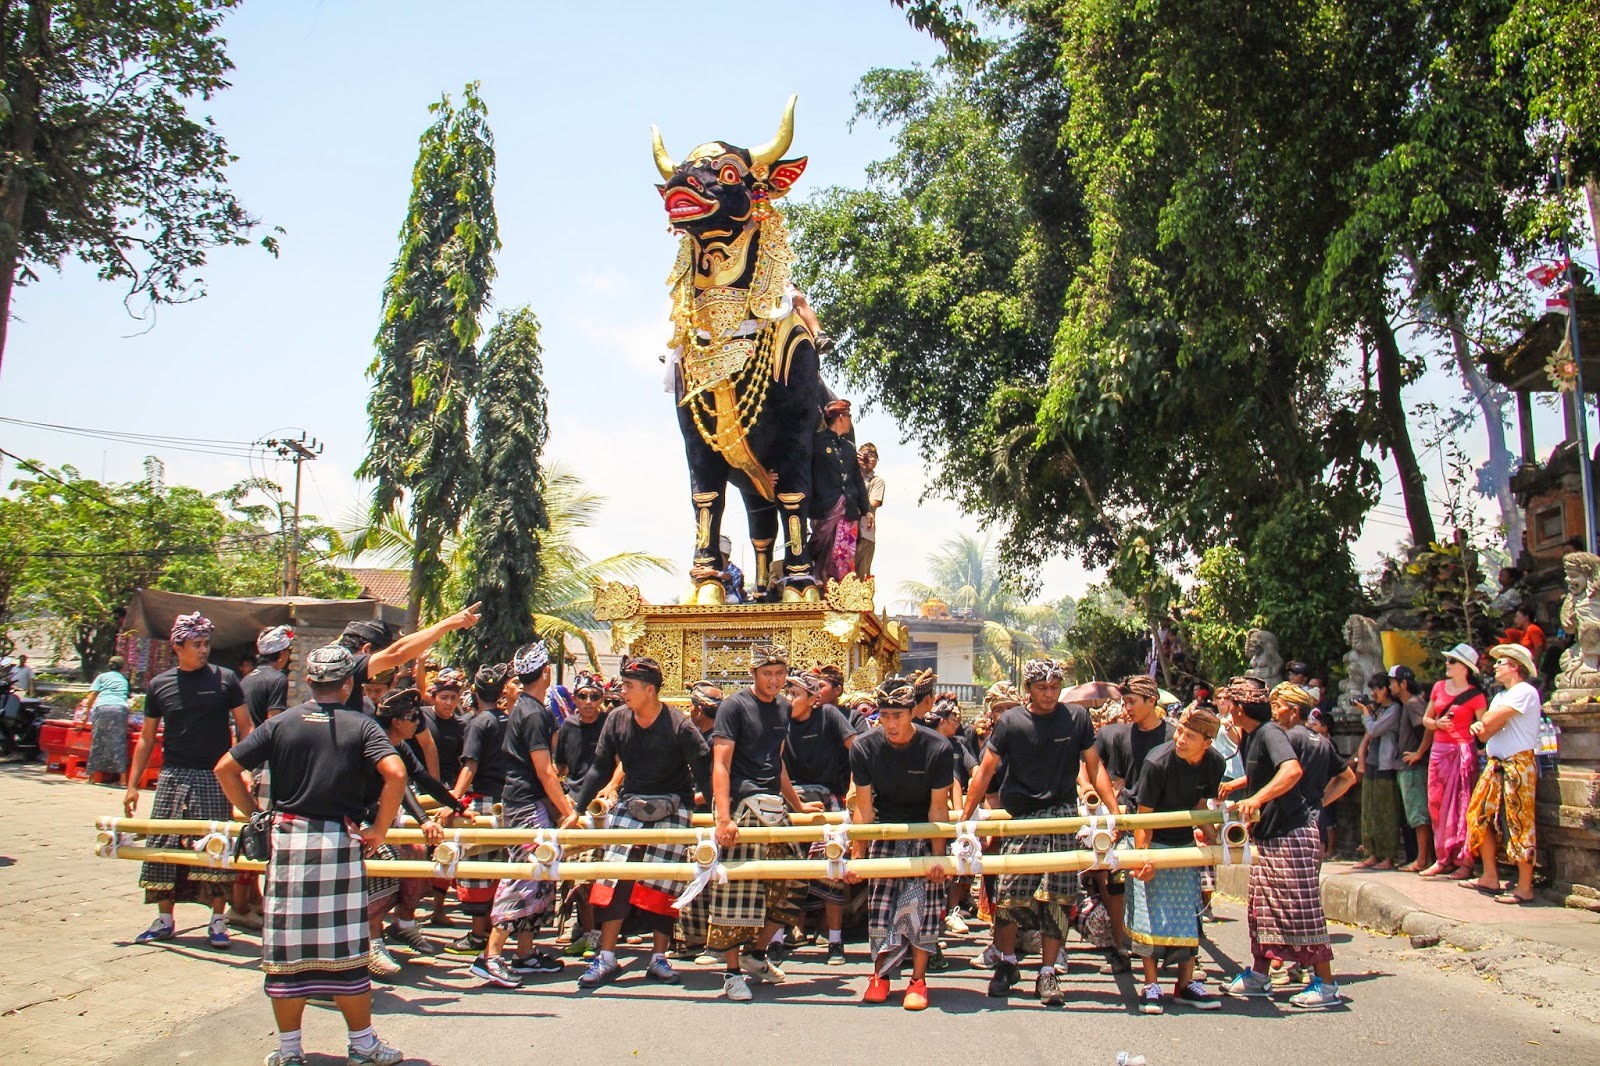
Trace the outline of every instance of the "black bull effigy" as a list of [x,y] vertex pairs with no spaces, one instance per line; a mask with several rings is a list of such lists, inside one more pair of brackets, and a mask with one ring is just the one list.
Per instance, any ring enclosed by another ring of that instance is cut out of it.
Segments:
[[[665,183],[658,186],[670,224],[682,240],[669,280],[672,304],[672,380],[689,469],[696,526],[694,566],[716,566],[728,483],[732,482],[743,496],[756,563],[754,591],[758,594],[780,589],[785,599],[802,598],[813,585],[806,530],[812,474],[812,448],[824,395],[814,338],[795,312],[789,278],[793,258],[782,219],[772,205],[804,173],[806,158],[782,159],[792,140],[795,97],[790,97],[777,137],[762,146],[746,149],[716,140],[700,145],[675,163],[653,126],[654,157]],[[775,546],[782,541],[782,572],[775,567]],[[701,582],[714,598],[721,586]]]

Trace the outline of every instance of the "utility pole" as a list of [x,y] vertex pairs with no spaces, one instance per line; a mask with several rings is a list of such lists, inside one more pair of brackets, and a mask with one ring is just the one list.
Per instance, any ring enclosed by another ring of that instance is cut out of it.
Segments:
[[[1567,331],[1575,373],[1576,408],[1580,477],[1584,515],[1584,535],[1587,551],[1594,553],[1600,550],[1600,530],[1596,530],[1595,490],[1588,433],[1588,415],[1580,338],[1580,309],[1577,279],[1572,263],[1566,224],[1564,220],[1559,239],[1560,253],[1565,263],[1565,279],[1567,302]],[[1564,213],[1567,207],[1567,187],[1558,143],[1553,157],[1559,203]]]
[[317,459],[323,452],[323,444],[314,438],[308,439],[303,431],[297,439],[272,439],[265,442],[267,447],[276,451],[282,458],[292,459],[295,465],[295,475],[291,535],[285,581],[285,596],[298,596],[299,584],[299,563],[302,467],[305,462]]

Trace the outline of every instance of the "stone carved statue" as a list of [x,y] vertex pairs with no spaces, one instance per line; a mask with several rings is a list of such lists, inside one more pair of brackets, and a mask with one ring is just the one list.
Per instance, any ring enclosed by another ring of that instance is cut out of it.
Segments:
[[1557,691],[1600,688],[1600,556],[1586,552],[1571,552],[1563,558],[1567,591],[1560,606],[1560,620],[1563,627],[1575,637],[1573,645],[1562,653],[1556,687]]
[[1367,694],[1367,678],[1385,670],[1379,627],[1375,620],[1361,615],[1350,615],[1345,623],[1344,635],[1350,649],[1343,658],[1347,676],[1340,683],[1338,709],[1344,714],[1358,716],[1360,712],[1352,703],[1356,698],[1365,699]]
[[1272,632],[1261,629],[1251,629],[1246,635],[1245,652],[1251,658],[1246,674],[1262,680],[1269,689],[1283,681],[1284,660],[1280,652],[1278,638]]

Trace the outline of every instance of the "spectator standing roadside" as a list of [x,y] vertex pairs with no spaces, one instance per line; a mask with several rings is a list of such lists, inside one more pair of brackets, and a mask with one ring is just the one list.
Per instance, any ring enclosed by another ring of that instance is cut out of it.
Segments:
[[[1536,675],[1532,657],[1523,645],[1498,645],[1490,650],[1496,679],[1504,688],[1470,732],[1485,743],[1487,763],[1468,804],[1468,846],[1483,861],[1483,875],[1474,887],[1494,894],[1495,902],[1514,905],[1531,902],[1536,835],[1535,822],[1536,753],[1541,715],[1540,696],[1529,680]],[[1517,866],[1517,884],[1501,892],[1497,862],[1501,855]]]
[[[257,802],[244,778],[245,771],[271,761],[272,845],[267,867],[262,951],[265,986],[277,1025],[280,1047],[266,1059],[267,1066],[303,1066],[301,1024],[307,998],[330,995],[346,1023],[348,1066],[392,1066],[404,1060],[402,1052],[379,1041],[372,1028],[366,883],[362,856],[377,851],[398,812],[406,785],[406,768],[379,724],[343,706],[351,691],[355,657],[337,644],[311,653],[305,669],[313,701],[276,716],[219,758],[213,773],[227,799],[249,815],[257,812]],[[374,823],[353,832],[349,827],[362,819],[365,788],[375,772],[383,781]]]
[[1428,807],[1428,759],[1434,733],[1424,728],[1423,721],[1427,713],[1427,701],[1420,691],[1415,674],[1407,665],[1397,665],[1390,670],[1392,695],[1402,708],[1398,737],[1398,746],[1401,765],[1396,773],[1405,823],[1415,834],[1416,856],[1413,862],[1400,869],[1418,874],[1432,865],[1433,858],[1432,833]]
[[12,682],[14,694],[20,697],[33,697],[35,693],[36,673],[28,664],[28,658],[26,654],[20,654],[12,669]]
[[1362,778],[1361,807],[1361,843],[1367,857],[1355,864],[1355,869],[1391,870],[1398,853],[1399,798],[1397,772],[1400,765],[1398,739],[1402,708],[1391,696],[1388,673],[1374,673],[1368,680],[1368,700],[1359,702],[1365,734],[1357,753],[1354,769]]
[[877,512],[884,503],[886,487],[883,478],[877,475],[878,451],[874,443],[866,442],[858,450],[858,459],[866,486],[868,507],[861,517],[859,525],[855,567],[857,575],[864,580],[871,576],[871,567],[875,551],[877,527]]
[[1472,878],[1474,859],[1467,842],[1467,809],[1477,775],[1475,738],[1470,730],[1488,703],[1477,683],[1478,652],[1467,644],[1459,644],[1444,653],[1447,677],[1433,685],[1422,726],[1433,734],[1428,774],[1429,808],[1436,862],[1420,874],[1429,878],[1448,874],[1452,881]]
[[96,774],[117,774],[119,786],[126,788],[129,762],[128,736],[130,687],[125,672],[125,662],[121,656],[114,656],[108,661],[107,670],[96,677],[85,707],[91,722],[91,745],[84,777],[86,783],[93,782]]

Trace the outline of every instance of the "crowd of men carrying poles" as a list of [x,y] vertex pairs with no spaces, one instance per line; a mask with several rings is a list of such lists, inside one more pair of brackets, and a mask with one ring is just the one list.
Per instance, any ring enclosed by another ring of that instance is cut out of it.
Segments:
[[[871,969],[861,1001],[884,1004],[908,964],[904,1009],[926,1009],[950,908],[982,892],[993,914],[988,995],[1005,999],[1021,981],[1018,945],[1038,943],[1034,996],[1047,1007],[1063,1005],[1067,933],[1083,929],[1085,890],[1143,968],[1139,1010],[1163,1012],[1162,969],[1173,977],[1170,1003],[1204,1011],[1221,1005],[1194,972],[1202,916],[1216,863],[1249,861],[1251,966],[1222,982],[1223,995],[1264,997],[1290,990],[1290,1004],[1311,1010],[1341,1003],[1317,884],[1321,852],[1314,816],[1353,780],[1330,744],[1300,723],[1314,699],[1304,688],[1237,678],[1209,705],[1165,715],[1154,679],[1134,675],[1119,685],[1124,720],[1098,729],[1085,707],[1060,702],[1064,672],[1048,658],[1027,662],[1021,691],[1000,682],[986,696],[987,737],[977,738],[930,673],[888,679],[873,692],[845,695],[836,668],[799,669],[782,646],[753,646],[748,687],[726,695],[707,681],[694,685],[688,715],[661,702],[662,668],[648,657],[626,658],[610,685],[588,675],[555,692],[544,644],[525,646],[509,664],[480,666],[469,683],[455,671],[383,693],[373,679],[421,656],[446,633],[477,623],[475,606],[398,639],[380,622],[352,622],[338,643],[310,652],[303,667],[312,699],[292,708],[283,696],[249,700],[233,672],[209,664],[211,623],[199,614],[179,616],[171,632],[177,667],[152,680],[122,817],[100,820],[101,854],[143,860],[139,885],[160,912],[138,943],[174,938],[176,901],[210,905],[209,943],[226,948],[228,900],[247,910],[258,870],[263,973],[280,1036],[268,1066],[302,1063],[301,1020],[307,999],[329,997],[346,1018],[350,1064],[403,1062],[372,1030],[370,976],[398,971],[389,946],[432,955],[415,907],[432,890],[436,923],[452,890],[473,930],[445,950],[472,954],[471,973],[502,988],[563,969],[560,957],[533,942],[577,895],[579,924],[566,953],[589,957],[578,986],[593,989],[625,974],[616,956],[625,930],[651,942],[642,980],[678,982],[669,955],[723,968],[721,996],[749,1002],[754,984],[783,982],[782,941],[819,911],[830,965],[844,964],[844,905],[864,883]],[[158,722],[164,722],[164,756],[151,820],[134,817]],[[260,634],[261,659],[280,674],[288,669],[294,635],[281,628]],[[428,727],[455,720],[425,764],[414,749],[429,701]],[[573,697],[574,750],[550,705]],[[452,713],[465,686],[480,710],[462,726]],[[1233,751],[1218,733],[1227,718],[1245,740]],[[444,754],[448,782],[428,769]]]

